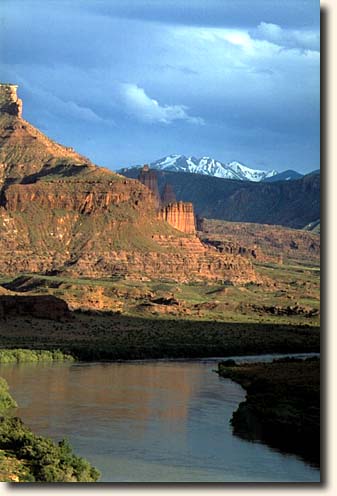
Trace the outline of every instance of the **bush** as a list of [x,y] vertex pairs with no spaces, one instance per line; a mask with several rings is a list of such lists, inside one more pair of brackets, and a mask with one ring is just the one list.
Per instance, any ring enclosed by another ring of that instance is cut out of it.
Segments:
[[0,448],[8,451],[15,455],[19,460],[23,461],[28,469],[28,473],[27,477],[37,482],[96,482],[101,474],[84,459],[75,455],[66,439],[57,444],[50,439],[35,435],[19,418],[15,417],[10,418],[3,418],[0,422]]
[[16,349],[0,349],[0,363],[16,363],[31,362],[35,362],[68,361],[74,361],[74,357],[59,350],[51,350],[53,351],[45,350]]
[[7,410],[13,408],[17,407],[17,403],[16,402],[12,397],[9,392],[8,387],[6,380],[0,377],[0,414],[5,414]]

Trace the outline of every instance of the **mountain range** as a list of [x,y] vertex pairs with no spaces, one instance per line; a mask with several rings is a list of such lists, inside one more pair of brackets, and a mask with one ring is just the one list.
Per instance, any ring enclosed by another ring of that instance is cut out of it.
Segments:
[[[157,170],[158,181],[160,193],[164,190],[166,184],[170,185],[175,194],[177,200],[193,203],[196,214],[201,218],[216,219],[238,222],[249,222],[265,224],[276,224],[294,228],[302,228],[308,224],[320,218],[320,175],[319,170],[303,176],[296,180],[264,181],[256,182],[245,180],[231,180],[210,176],[165,170]],[[139,178],[140,168],[123,169],[122,174],[130,178]]]
[[192,156],[188,157],[184,155],[173,154],[155,161],[149,164],[150,168],[163,171],[184,172],[204,175],[226,179],[257,182],[288,180],[298,179],[303,176],[294,170],[289,170],[280,173],[273,169],[265,171],[265,170],[251,168],[237,161],[233,161],[228,163],[224,163],[216,159],[209,157],[205,157],[197,158]]

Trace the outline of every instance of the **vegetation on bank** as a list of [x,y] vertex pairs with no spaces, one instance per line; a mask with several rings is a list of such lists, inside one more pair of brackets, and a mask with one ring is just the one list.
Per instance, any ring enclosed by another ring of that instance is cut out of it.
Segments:
[[0,349],[0,363],[12,363],[35,362],[41,362],[64,361],[74,361],[74,357],[72,355],[64,353],[60,349],[54,350],[39,350],[25,349],[19,348],[17,349]]
[[50,439],[36,435],[17,417],[10,416],[11,409],[17,406],[15,401],[9,393],[7,382],[1,377],[0,380],[0,481],[5,482],[94,482],[98,480],[100,474],[89,462],[73,453],[69,443],[65,440],[56,443]]
[[234,413],[231,421],[235,434],[250,440],[261,440],[276,448],[286,452],[297,454],[314,465],[319,467],[320,459],[320,361],[317,357],[304,360],[287,358],[275,360],[271,363],[254,363],[238,365],[231,360],[220,362],[218,366],[218,372],[220,376],[234,380],[243,386],[247,391],[246,401],[242,402]]
[[193,321],[174,319],[150,319],[95,312],[83,313],[74,312],[73,319],[62,323],[38,319],[11,319],[7,326],[2,327],[0,333],[0,343],[7,348],[16,348],[19,343],[22,348],[52,350],[59,348],[64,353],[69,353],[81,360],[113,360],[171,358],[223,357],[237,355],[249,355],[275,353],[318,352],[320,345],[320,331],[318,327],[246,323],[239,323],[206,321]]
[[1,377],[0,378],[0,415],[2,415],[11,409],[17,407],[17,403],[16,402],[12,397],[9,392],[8,384],[7,384],[6,380]]
[[0,425],[0,448],[5,455],[7,452],[10,457],[15,458],[21,462],[21,471],[18,482],[96,482],[101,474],[94,468],[84,459],[73,454],[72,450],[68,442],[64,439],[57,444],[50,439],[35,435],[18,417],[6,417],[1,420]]

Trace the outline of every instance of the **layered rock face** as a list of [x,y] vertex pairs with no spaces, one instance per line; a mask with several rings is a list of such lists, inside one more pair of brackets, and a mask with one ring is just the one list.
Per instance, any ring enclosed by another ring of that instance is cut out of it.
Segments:
[[284,227],[250,223],[239,223],[216,220],[204,219],[199,219],[197,228],[199,232],[199,236],[203,242],[217,247],[218,250],[224,253],[241,254],[239,255],[251,257],[259,261],[266,262],[282,263],[282,259],[305,260],[318,264],[320,260],[320,235],[309,231],[292,229]]
[[76,175],[84,170],[93,174],[96,168],[88,159],[80,155],[70,148],[62,146],[50,139],[29,123],[21,118],[22,102],[17,96],[17,85],[0,85],[0,192],[2,187],[15,182],[34,182],[42,175],[55,174],[60,176],[65,175]]
[[21,212],[30,211],[32,202],[37,208],[44,209],[61,209],[76,213],[84,214],[101,213],[108,212],[114,207],[120,207],[124,204],[129,208],[137,209],[141,203],[144,214],[148,211],[155,209],[155,200],[150,196],[146,190],[133,181],[128,180],[112,181],[78,181],[74,180],[57,180],[50,182],[45,182],[41,181],[31,184],[16,184],[8,186],[3,194],[3,202],[7,210],[14,212]]
[[[258,281],[250,262],[243,257],[220,254],[215,248],[204,245],[195,235],[193,204],[172,202],[160,211],[155,178],[145,170],[143,180],[146,184],[120,176],[108,170],[98,167],[72,150],[55,143],[21,118],[19,109],[14,114],[8,113],[8,105],[3,104],[0,115],[0,160],[2,171],[0,187],[0,274],[15,276],[21,273],[68,274],[74,277],[114,277],[181,281],[202,280],[230,281],[236,283]],[[8,99],[14,103],[16,93],[8,89]],[[2,90],[3,95],[7,94],[7,90]]]
[[[127,202],[115,203],[106,208],[87,211],[83,212],[81,200],[75,208],[73,203],[65,208],[58,208],[56,195],[53,201],[54,208],[42,207],[38,200],[32,200],[31,192],[27,195],[17,195],[17,189],[24,190],[26,186],[12,185],[7,192],[13,210],[0,207],[0,267],[1,273],[13,276],[23,273],[66,274],[73,277],[118,277],[136,280],[172,280],[184,282],[209,280],[225,282],[242,283],[258,280],[250,262],[243,257],[231,255],[222,255],[214,248],[203,245],[196,236],[177,235],[176,231],[157,221],[155,215],[148,208],[149,218],[144,217],[145,210],[139,210],[136,201],[132,207]],[[125,218],[125,211],[128,207],[133,209],[133,218]],[[143,201],[148,205],[151,197]],[[13,191],[15,200],[10,199]],[[48,201],[51,205],[51,196]]]
[[187,234],[195,234],[196,231],[195,226],[196,222],[192,203],[188,202],[176,201],[174,192],[172,186],[166,182],[162,195],[159,194],[157,170],[151,170],[148,165],[144,165],[139,174],[138,179],[143,184],[151,191],[155,199],[158,210],[158,218],[166,222],[174,228]]
[[196,231],[195,226],[195,218],[194,211],[192,203],[184,202],[177,202],[171,203],[161,209],[159,213],[159,218],[166,221],[173,227],[178,230],[188,234],[195,234]]

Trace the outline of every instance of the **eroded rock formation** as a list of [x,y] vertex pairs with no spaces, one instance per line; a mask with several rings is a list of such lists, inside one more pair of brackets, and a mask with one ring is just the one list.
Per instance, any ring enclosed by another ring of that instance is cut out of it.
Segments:
[[193,206],[193,204],[189,202],[176,201],[175,195],[172,186],[166,182],[162,195],[159,194],[157,171],[149,168],[149,165],[144,165],[139,174],[138,179],[143,184],[152,192],[158,211],[158,218],[166,222],[176,229],[187,234],[195,234],[196,230],[195,228],[196,222]]
[[285,227],[250,223],[241,223],[207,219],[198,219],[198,234],[202,241],[216,247],[221,253],[228,253],[237,254],[250,257],[259,261],[265,262],[282,263],[283,258],[290,259],[306,260],[315,263],[319,263],[320,257],[320,236],[310,231],[291,229]]
[[159,218],[166,221],[173,227],[178,230],[188,234],[195,234],[196,231],[195,226],[195,218],[194,211],[192,203],[184,202],[177,202],[171,203],[166,206],[162,207],[159,212]]
[[42,209],[60,209],[82,214],[101,213],[110,211],[115,207],[121,208],[123,204],[129,208],[137,209],[141,203],[144,214],[148,211],[155,208],[155,201],[143,187],[139,186],[133,181],[124,179],[117,181],[82,181],[74,179],[75,180],[56,180],[51,182],[47,182],[42,181],[31,184],[14,184],[7,187],[3,195],[3,203],[7,211],[18,212],[30,211],[32,201],[36,207]]
[[141,182],[118,175],[108,170],[96,166],[73,150],[55,143],[21,118],[21,110],[17,107],[16,114],[8,104],[8,99],[19,106],[15,91],[0,88],[4,103],[0,111],[0,273],[13,276],[24,273],[57,274],[68,274],[74,277],[118,277],[143,280],[156,279],[181,281],[202,280],[225,281],[244,283],[258,280],[250,261],[244,258],[230,254],[220,254],[215,248],[203,244],[195,234],[195,223],[192,203],[173,202],[160,209],[158,187],[155,174],[144,168]]

